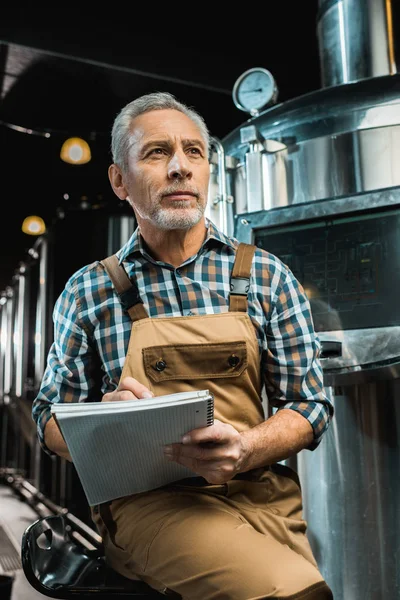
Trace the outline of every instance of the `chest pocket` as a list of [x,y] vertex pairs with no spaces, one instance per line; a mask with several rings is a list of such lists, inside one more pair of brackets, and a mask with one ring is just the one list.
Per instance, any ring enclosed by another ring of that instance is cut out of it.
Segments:
[[217,343],[185,344],[154,346],[142,349],[144,367],[147,376],[155,383],[178,379],[192,380],[199,379],[217,379],[238,377],[247,369],[248,363],[246,341],[240,340]]

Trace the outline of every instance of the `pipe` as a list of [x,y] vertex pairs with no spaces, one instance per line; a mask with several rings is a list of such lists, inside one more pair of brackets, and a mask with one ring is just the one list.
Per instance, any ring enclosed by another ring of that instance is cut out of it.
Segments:
[[392,18],[392,0],[319,0],[319,8],[317,20],[317,32],[321,73],[322,87],[327,87],[349,83],[368,78],[395,74],[397,70],[395,58]]
[[10,485],[16,493],[20,495],[25,502],[35,510],[39,517],[44,517],[52,515],[63,515],[71,529],[73,534],[89,549],[95,549],[100,547],[102,543],[102,538],[90,527],[78,518],[66,508],[56,504],[48,498],[36,488],[20,473],[12,469],[0,469],[0,480],[4,478],[4,483]]
[[214,204],[220,203],[221,217],[220,228],[225,233],[227,233],[228,226],[227,205],[226,178],[225,155],[224,147],[219,139],[213,136],[210,140],[210,146],[216,150],[218,159],[218,186],[219,190],[218,197],[214,199]]

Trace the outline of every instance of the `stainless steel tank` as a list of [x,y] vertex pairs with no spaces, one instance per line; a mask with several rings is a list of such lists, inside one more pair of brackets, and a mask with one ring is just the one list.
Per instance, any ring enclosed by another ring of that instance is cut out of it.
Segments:
[[337,86],[332,89],[319,90],[269,109],[250,123],[235,130],[224,139],[225,153],[236,161],[233,168],[228,166],[228,190],[235,200],[235,213],[241,213],[262,210],[400,185],[400,171],[398,167],[400,156],[400,75],[393,75]]
[[[57,219],[43,236],[38,238],[16,270],[10,284],[0,297],[0,466],[17,471],[30,481],[47,499],[61,506],[66,506],[79,518],[86,518],[90,525],[85,496],[73,466],[57,456],[49,457],[40,448],[36,434],[36,428],[31,416],[32,400],[36,396],[43,376],[47,354],[53,339],[52,308],[67,279],[84,264],[106,257],[120,248],[129,238],[135,226],[134,216],[128,212],[111,211],[104,208],[90,210],[77,208],[66,211],[59,210]],[[80,240],[80,244],[70,245],[71,231]],[[86,235],[89,229],[93,235]]]
[[[222,140],[223,157],[215,152],[212,158],[209,215],[232,234],[235,215],[357,193],[400,185],[400,171],[397,167],[400,156],[400,76],[396,73],[391,4],[390,0],[326,0],[321,2],[318,18],[318,35],[323,88],[272,107],[238,127]],[[224,177],[219,177],[222,168]]]
[[[319,448],[313,452],[304,450],[287,462],[298,470],[303,489],[304,509],[309,538],[319,565],[337,600],[379,600],[400,598],[400,518],[398,513],[400,452],[399,445],[400,423],[400,234],[400,76],[396,73],[391,0],[321,0],[317,22],[323,88],[273,107],[248,120],[222,140],[224,155],[225,209],[221,223],[240,240],[254,243],[276,254],[292,269],[309,294],[315,326],[321,341],[325,388],[335,405],[335,417]],[[215,169],[211,190],[217,190],[222,170]],[[223,213],[221,202],[217,202],[219,214]]]
[[400,550],[400,515],[397,509],[400,487],[398,472],[400,465],[399,435],[400,431],[400,312],[398,303],[400,284],[400,187],[246,214],[239,216],[235,233],[239,239],[264,248],[281,258],[303,284],[310,299],[315,327],[321,342],[321,355],[326,391],[333,400],[335,416],[319,447],[313,452],[304,450],[286,462],[298,471],[303,489],[304,514],[308,524],[308,535],[319,566],[338,600],[374,600],[400,597],[398,561]]

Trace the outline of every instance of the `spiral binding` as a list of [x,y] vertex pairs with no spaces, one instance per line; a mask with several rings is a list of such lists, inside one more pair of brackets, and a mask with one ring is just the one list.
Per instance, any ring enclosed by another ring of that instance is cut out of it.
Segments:
[[208,402],[207,413],[207,426],[212,425],[213,425],[214,421],[214,396],[211,392],[210,395]]

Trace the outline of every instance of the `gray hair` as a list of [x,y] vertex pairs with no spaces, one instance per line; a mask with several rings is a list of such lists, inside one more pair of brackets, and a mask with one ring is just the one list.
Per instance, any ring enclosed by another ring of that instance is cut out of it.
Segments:
[[111,150],[113,161],[116,164],[125,172],[128,167],[128,155],[130,147],[130,128],[132,120],[140,115],[153,110],[173,109],[181,112],[191,119],[198,127],[206,144],[207,151],[209,151],[210,141],[210,135],[206,124],[203,118],[194,109],[190,108],[177,100],[172,94],[164,92],[155,92],[140,97],[129,103],[119,112],[114,121],[111,136]]

